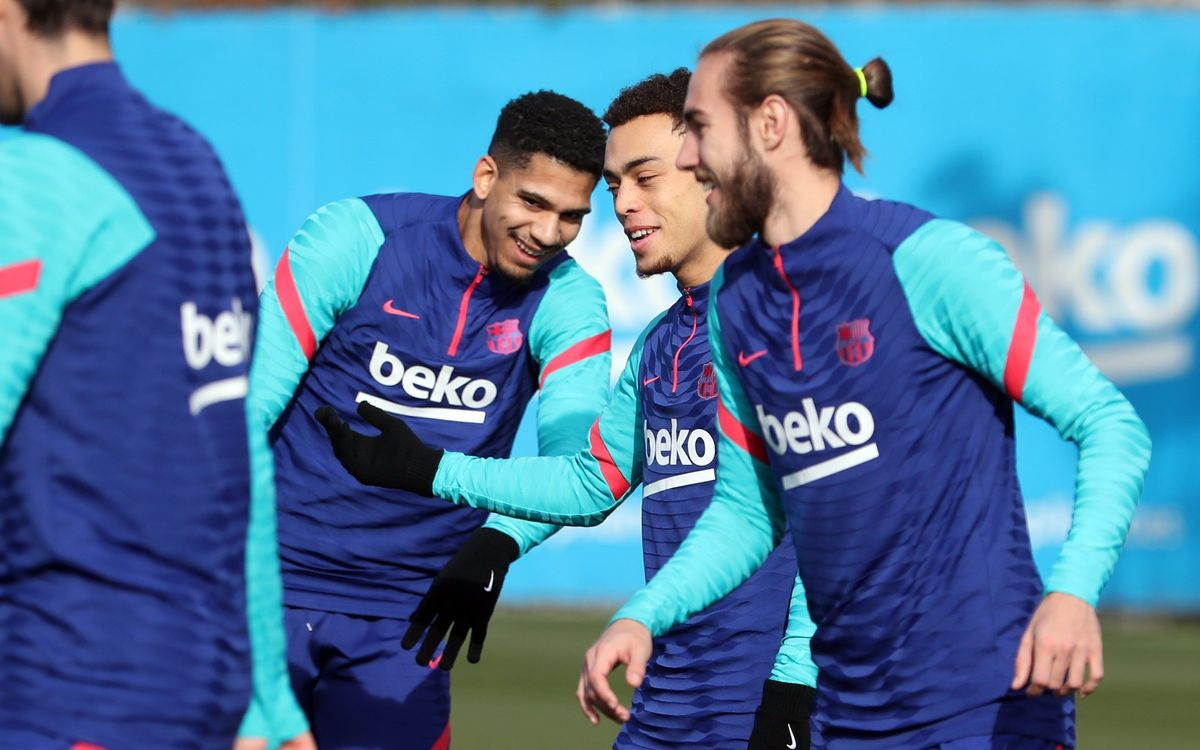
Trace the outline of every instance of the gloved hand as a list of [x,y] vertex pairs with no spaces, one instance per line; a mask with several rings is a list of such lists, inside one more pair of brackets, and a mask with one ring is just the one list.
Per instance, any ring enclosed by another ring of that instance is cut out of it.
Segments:
[[510,536],[494,529],[481,527],[472,534],[436,577],[412,616],[410,625],[401,642],[402,648],[411,649],[428,629],[425,639],[416,655],[417,664],[428,665],[438,645],[449,630],[449,634],[438,665],[442,670],[450,670],[469,631],[471,635],[467,658],[470,663],[479,662],[487,629],[509,566],[519,555],[519,546]]
[[764,684],[762,699],[755,715],[755,721],[747,750],[810,750],[810,730],[809,721],[815,693],[814,689],[805,685],[782,682],[768,679]]
[[356,432],[339,417],[333,406],[321,406],[314,414],[327,433],[335,455],[350,474],[364,484],[405,490],[425,496],[433,496],[432,485],[444,451],[427,446],[403,421],[366,402],[359,402],[357,412],[361,418],[381,431],[378,436],[367,436]]

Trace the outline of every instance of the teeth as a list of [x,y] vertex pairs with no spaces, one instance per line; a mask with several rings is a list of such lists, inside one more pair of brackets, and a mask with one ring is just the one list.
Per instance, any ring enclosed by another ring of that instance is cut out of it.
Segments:
[[543,257],[547,252],[538,252],[534,250],[520,240],[514,237],[514,240],[522,252],[533,257]]
[[630,234],[631,239],[637,240],[650,235],[657,230],[651,229],[639,229],[641,230],[636,230]]

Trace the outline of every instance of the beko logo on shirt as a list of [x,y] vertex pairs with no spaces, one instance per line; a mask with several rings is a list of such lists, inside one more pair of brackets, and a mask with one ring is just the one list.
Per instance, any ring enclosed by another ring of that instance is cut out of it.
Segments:
[[[245,312],[240,299],[232,298],[230,309],[221,311],[213,319],[200,312],[196,302],[184,302],[180,307],[183,349],[186,363],[194,370],[203,370],[214,362],[223,367],[233,367],[247,361],[250,355],[253,315]],[[231,377],[207,383],[194,391],[189,398],[189,411],[194,416],[208,406],[216,403],[246,397],[248,382],[246,374]]]
[[[698,428],[679,428],[678,419],[671,419],[669,428],[652,429],[647,420],[643,421],[643,428],[646,468],[653,471],[655,467],[662,468],[679,466],[692,467],[710,467],[716,457],[716,446],[712,435],[706,430]],[[669,489],[712,481],[715,479],[715,470],[711,467],[674,475],[646,484],[643,489],[643,496],[647,497]]]
[[391,387],[399,386],[411,398],[460,408],[428,407],[416,407],[395,403],[369,394],[359,393],[356,401],[366,401],[394,414],[457,422],[483,423],[487,414],[482,410],[495,401],[499,389],[490,380],[456,376],[454,366],[444,365],[437,371],[422,365],[405,365],[398,356],[389,352],[387,344],[376,341],[369,364],[369,371],[373,379],[381,385]]
[[652,430],[649,426],[648,421],[644,421],[645,460],[648,466],[659,465],[707,466],[714,460],[716,452],[715,444],[711,435],[703,429],[679,429],[677,419],[670,419],[670,428]]
[[783,455],[789,451],[802,455],[857,446],[856,448],[783,477],[782,483],[785,490],[827,477],[879,457],[878,446],[871,441],[875,431],[874,417],[865,405],[852,401],[833,407],[818,407],[813,399],[807,397],[801,400],[802,411],[790,411],[780,418],[766,412],[762,405],[755,405],[756,413],[765,442],[776,455]]

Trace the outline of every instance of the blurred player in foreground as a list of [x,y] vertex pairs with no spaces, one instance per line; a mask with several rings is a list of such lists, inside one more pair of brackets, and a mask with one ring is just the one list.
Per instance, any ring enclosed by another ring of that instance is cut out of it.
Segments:
[[[864,155],[854,106],[860,95],[883,107],[892,99],[891,73],[881,59],[854,70],[821,32],[797,20],[772,20],[741,27],[711,42],[702,53],[686,99],[687,135],[677,163],[708,187],[708,233],[721,245],[748,244],[732,254],[716,277],[708,322],[722,408],[722,470],[712,504],[669,564],[623,608],[593,650],[601,674],[622,661],[639,670],[651,639],[731,590],[761,564],[789,528],[816,630],[811,647],[821,676],[813,716],[814,746],[833,748],[1047,748],[1074,746],[1074,692],[1093,692],[1103,675],[1100,627],[1093,608],[1123,545],[1148,464],[1150,439],[1131,406],[1046,314],[1001,247],[969,228],[903,204],[857,199],[840,181],[845,159],[859,169]],[[1013,402],[1042,417],[1080,447],[1073,527],[1044,589],[1034,565],[1014,466]],[[604,678],[597,674],[592,687],[615,704]]]
[[[433,443],[487,456],[508,456],[527,401],[539,390],[538,433],[541,454],[571,454],[585,444],[588,427],[606,402],[611,368],[609,324],[601,288],[564,250],[580,230],[603,164],[604,129],[593,113],[571,98],[545,91],[521,96],[504,106],[488,151],[475,165],[470,192],[459,196],[390,194],[338,201],[318,210],[294,236],[263,296],[262,347],[271,357],[257,360],[252,378],[259,418],[273,429],[290,664],[294,688],[321,744],[359,748],[446,748],[449,744],[449,671],[469,633],[468,660],[478,662],[486,630],[510,562],[555,530],[543,525],[497,518],[481,528],[487,514],[408,493],[362,486],[338,465],[312,412],[323,403],[376,422],[390,412],[411,418],[418,433]],[[405,652],[425,636],[416,658]],[[443,636],[446,649],[430,661]]]
[[[673,553],[710,501],[717,470],[716,426],[718,411],[706,326],[710,278],[729,253],[706,236],[704,192],[692,176],[674,166],[684,136],[683,107],[689,76],[684,68],[665,76],[658,74],[620,92],[603,117],[610,127],[603,174],[641,276],[671,272],[682,292],[678,300],[647,327],[633,349],[608,406],[590,430],[590,446],[571,457],[482,459],[427,449],[396,419],[375,439],[355,434],[330,410],[321,412],[339,454],[354,473],[364,479],[450,499],[470,499],[471,504],[537,520],[580,524],[579,516],[554,516],[535,508],[574,497],[579,504],[602,508],[598,519],[621,502],[640,484],[643,488],[642,518],[646,577],[650,580]],[[816,673],[808,650],[812,627],[795,574],[795,553],[788,544],[773,551],[763,567],[728,596],[655,639],[652,658],[644,673],[631,671],[627,675],[636,692],[631,712],[598,702],[582,674],[577,697],[586,716],[597,724],[597,709],[623,724],[615,748],[763,748],[808,747],[808,715]],[[428,459],[397,463],[396,458],[424,455]],[[419,467],[415,474],[402,473],[401,467]]]
[[129,85],[113,61],[107,37],[112,0],[0,0],[0,122],[24,125],[24,131],[0,144],[0,554],[0,747],[30,750],[73,748],[228,748],[239,731],[246,749],[294,736],[289,748],[313,747],[288,685],[284,658],[270,465],[264,430],[247,429],[246,391],[257,305],[248,233],[238,200],[209,144],[177,118],[153,107]]

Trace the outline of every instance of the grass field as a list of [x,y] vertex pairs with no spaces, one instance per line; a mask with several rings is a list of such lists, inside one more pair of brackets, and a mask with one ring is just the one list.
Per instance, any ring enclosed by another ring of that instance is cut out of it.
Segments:
[[[597,610],[509,609],[498,611],[492,623],[482,662],[475,666],[462,661],[454,670],[453,738],[455,750],[608,749],[617,730],[613,723],[592,727],[579,712],[573,696],[582,654],[600,632],[608,614]],[[1107,677],[1099,692],[1082,702],[1079,709],[1079,749],[1084,750],[1200,750],[1200,624],[1107,617],[1104,623]]]

